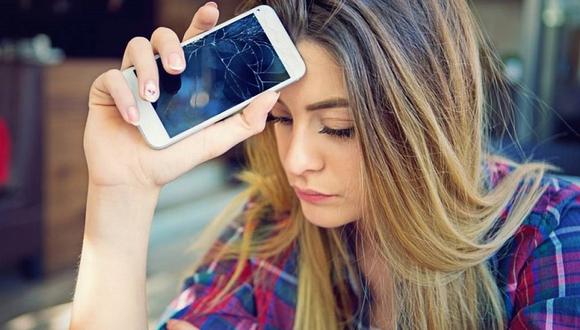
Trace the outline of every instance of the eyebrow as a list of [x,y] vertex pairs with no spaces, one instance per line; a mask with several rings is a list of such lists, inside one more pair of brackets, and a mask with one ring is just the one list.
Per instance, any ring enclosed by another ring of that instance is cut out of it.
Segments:
[[[306,110],[311,111],[319,110],[323,109],[332,108],[337,108],[348,107],[349,105],[348,101],[346,99],[342,98],[333,98],[326,100],[322,101],[311,104],[306,107]],[[282,100],[278,99],[278,103],[279,102],[287,108],[289,108],[287,106]]]

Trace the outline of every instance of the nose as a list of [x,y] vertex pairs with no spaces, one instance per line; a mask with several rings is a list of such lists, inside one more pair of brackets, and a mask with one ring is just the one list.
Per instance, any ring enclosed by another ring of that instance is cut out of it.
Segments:
[[295,130],[292,133],[291,138],[285,158],[285,166],[287,171],[291,174],[296,176],[300,176],[310,172],[314,172],[322,170],[324,166],[324,163],[321,150],[317,146],[315,142],[315,137],[309,136],[308,132]]

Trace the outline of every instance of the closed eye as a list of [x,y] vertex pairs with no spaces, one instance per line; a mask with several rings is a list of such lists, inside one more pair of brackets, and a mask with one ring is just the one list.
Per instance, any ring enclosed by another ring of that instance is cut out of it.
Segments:
[[280,123],[284,125],[291,125],[293,120],[289,117],[279,116],[275,116],[271,114],[268,114],[267,121],[267,122],[274,123]]
[[[321,134],[326,134],[334,137],[343,138],[351,138],[354,134],[355,131],[353,126],[349,128],[343,129],[335,129],[325,126],[318,132]],[[267,118],[267,122],[272,123],[279,123],[287,126],[292,125],[293,121],[292,117],[276,116],[269,114]]]
[[324,126],[319,132],[319,133],[324,134],[326,134],[334,136],[341,138],[351,138],[354,134],[354,127],[349,128],[345,129],[332,129],[328,127]]

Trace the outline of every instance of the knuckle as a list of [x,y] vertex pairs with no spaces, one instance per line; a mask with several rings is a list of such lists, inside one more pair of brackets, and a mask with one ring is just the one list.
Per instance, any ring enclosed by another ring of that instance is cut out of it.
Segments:
[[256,129],[255,128],[247,119],[245,112],[241,112],[238,116],[238,122],[241,127],[244,131],[248,131],[252,132]]
[[174,34],[172,30],[166,27],[157,27],[153,32],[151,36],[152,41],[153,40],[157,38],[161,37],[165,35],[169,35]]
[[246,113],[242,112],[241,114],[240,112],[240,122],[242,127],[249,137],[250,136],[255,135],[259,133],[264,129],[265,125],[265,123],[255,123],[251,122],[248,118],[248,116]]
[[259,133],[263,132],[266,126],[266,122],[265,121],[263,122],[258,125],[257,124],[257,129],[255,133],[255,134],[259,134]]
[[103,76],[104,79],[108,86],[109,85],[110,85],[119,77],[120,71],[116,69],[110,69],[104,73]]
[[109,86],[108,89],[109,93],[115,100],[115,102],[118,102],[119,100],[119,88],[116,86]]
[[127,48],[130,49],[140,46],[149,44],[149,40],[144,37],[140,36],[135,36],[137,37],[133,37],[129,42]]
[[103,74],[103,75],[107,88],[112,96],[118,97],[119,93],[119,85],[117,82],[120,76],[120,71],[116,69],[111,69],[107,71]]
[[110,69],[105,72],[96,80],[101,79],[102,79],[103,83],[108,86],[110,84],[114,73],[113,72],[114,69]]
[[153,34],[151,40],[153,46],[160,52],[164,52],[170,50],[176,49],[180,49],[179,44],[179,39],[175,33],[169,28],[161,27],[156,30]]
[[193,24],[192,24],[194,28],[200,31],[203,31],[208,30],[214,25],[209,22],[205,22],[198,19],[194,19]]
[[107,77],[107,79],[111,79],[117,76],[121,72],[117,69],[108,69],[103,75]]
[[95,87],[99,85],[102,85],[106,82],[107,78],[108,70],[107,72],[101,73],[97,78],[93,80],[91,88]]

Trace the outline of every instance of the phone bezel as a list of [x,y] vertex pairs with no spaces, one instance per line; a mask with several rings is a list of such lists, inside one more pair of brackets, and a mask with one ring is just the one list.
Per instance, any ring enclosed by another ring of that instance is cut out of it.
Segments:
[[[279,18],[272,7],[265,5],[256,7],[218,25],[211,29],[181,43],[183,46],[201,39],[207,35],[251,14],[255,14],[258,20],[291,78],[267,90],[277,91],[298,80],[305,74],[306,70],[304,61],[293,43]],[[249,99],[179,134],[174,137],[170,137],[151,103],[142,99],[139,92],[134,66],[122,71],[135,97],[140,116],[139,129],[149,146],[155,149],[162,149],[183,139],[239,111],[249,104],[255,97]],[[155,59],[159,58],[158,54]]]

